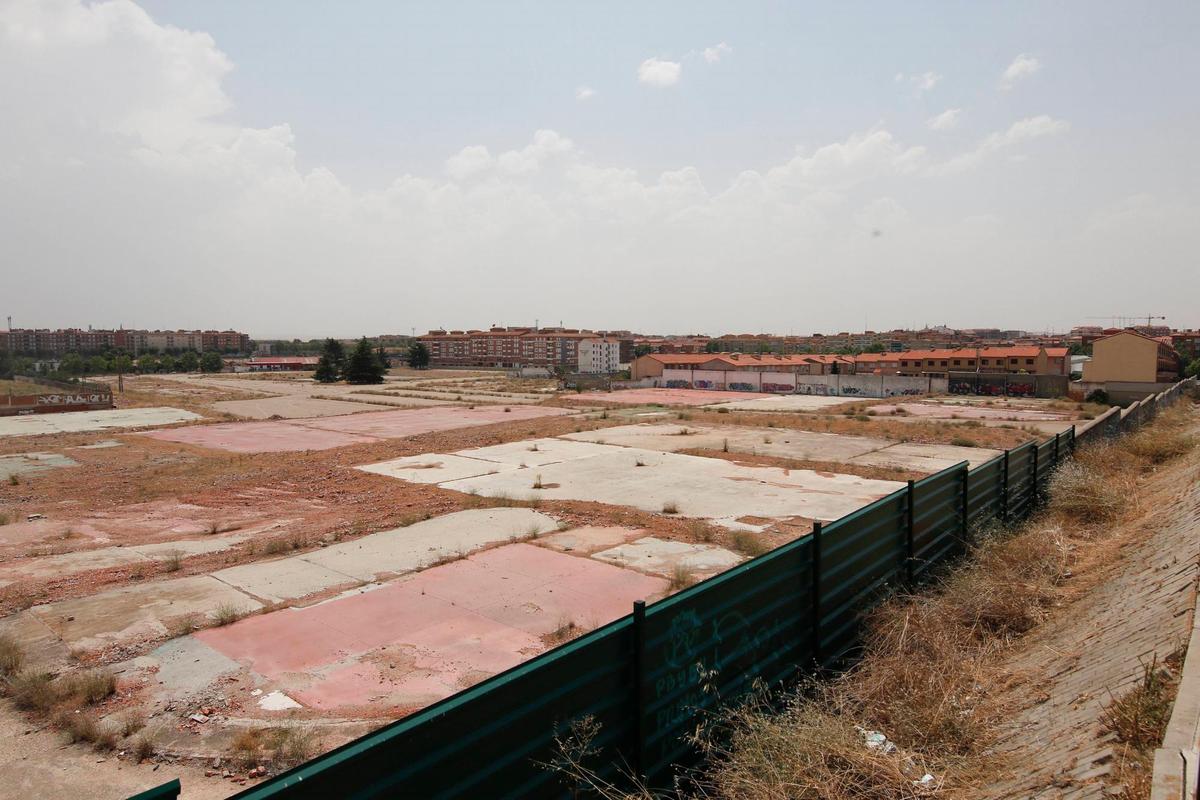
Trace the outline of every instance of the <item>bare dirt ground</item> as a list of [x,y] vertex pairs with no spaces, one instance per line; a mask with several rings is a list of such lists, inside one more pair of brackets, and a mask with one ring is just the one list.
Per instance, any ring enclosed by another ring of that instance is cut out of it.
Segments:
[[[583,432],[630,422],[624,413],[598,412],[497,423],[308,452],[236,453],[111,431],[0,439],[0,454],[46,452],[67,454],[79,465],[21,475],[0,485],[0,628],[20,618],[14,630],[39,632],[27,649],[30,662],[67,678],[90,669],[133,663],[167,642],[185,642],[193,629],[135,628],[117,640],[70,651],[39,627],[31,612],[77,601],[86,605],[99,594],[131,590],[130,602],[210,577],[215,572],[310,554],[457,511],[526,505],[550,516],[564,532],[623,529],[622,543],[635,536],[753,555],[807,533],[812,521],[796,517],[773,525],[753,537],[705,522],[599,502],[487,498],[362,472],[355,467],[419,454],[443,453]],[[51,744],[61,724],[40,713],[17,712],[3,700],[0,730],[21,730],[20,764],[0,762],[0,776],[32,781],[73,796],[126,796],[128,785],[144,788],[183,773],[187,797],[225,796],[250,779],[241,767],[226,778],[228,753],[257,726],[321,724],[324,735],[306,754],[332,747],[380,722],[371,715],[348,718],[314,709],[265,711],[245,700],[248,684],[208,686],[205,704],[163,705],[153,682],[141,683],[122,673],[115,692],[92,708],[109,720],[139,705],[154,713],[160,753],[138,766],[127,752],[95,752],[79,743],[58,751]],[[665,412],[672,417],[720,425],[771,426],[944,444],[964,437],[961,426],[872,417],[859,403],[847,414],[746,414],[684,409]],[[312,386],[292,376],[220,377],[220,382],[148,376],[128,379],[118,404],[128,407],[170,405],[222,420],[213,403],[311,391]],[[540,396],[547,382],[502,380],[493,375],[393,373],[389,382],[440,396],[460,391],[501,400],[507,395]],[[696,454],[750,465],[817,470],[874,479],[903,480],[919,473],[829,462],[795,462],[763,456],[706,452]],[[1032,436],[1028,430],[980,427],[968,433],[979,447],[1013,446]],[[548,631],[533,628],[535,653],[584,631],[577,626]],[[84,787],[87,764],[112,777],[101,787]],[[93,623],[88,613],[56,621],[59,632]],[[332,591],[303,596],[302,606],[333,597]],[[264,615],[294,604],[262,602]],[[567,547],[573,557],[588,558],[594,549]],[[224,754],[227,763],[214,769],[211,760]],[[212,723],[190,720],[193,713],[213,718]]]

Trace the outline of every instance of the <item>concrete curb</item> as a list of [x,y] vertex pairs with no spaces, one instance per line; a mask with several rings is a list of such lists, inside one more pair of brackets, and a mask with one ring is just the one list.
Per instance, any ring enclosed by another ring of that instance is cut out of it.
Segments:
[[1151,795],[1151,800],[1196,800],[1200,777],[1200,604],[1193,611],[1191,634],[1176,697],[1162,746],[1155,751]]

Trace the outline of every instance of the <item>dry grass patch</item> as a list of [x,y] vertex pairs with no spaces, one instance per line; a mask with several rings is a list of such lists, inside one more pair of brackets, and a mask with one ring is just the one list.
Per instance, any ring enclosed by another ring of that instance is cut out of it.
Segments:
[[748,557],[753,558],[765,553],[770,549],[769,545],[754,533],[747,531],[736,531],[732,534],[731,541],[731,546],[738,552]]
[[683,564],[676,564],[669,579],[669,591],[678,591],[687,588],[696,583],[696,577],[693,569]]
[[310,759],[318,749],[319,739],[314,730],[296,725],[281,726],[247,729],[238,734],[231,746],[235,756],[245,768],[266,764],[276,770],[284,770]]
[[18,673],[24,661],[24,652],[18,642],[8,634],[0,634],[0,679],[6,679]]

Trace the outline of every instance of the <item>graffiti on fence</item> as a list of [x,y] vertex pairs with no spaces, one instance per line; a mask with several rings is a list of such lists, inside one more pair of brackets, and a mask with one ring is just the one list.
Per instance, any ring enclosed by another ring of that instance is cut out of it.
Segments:
[[862,391],[858,387],[850,386],[842,386],[840,391],[842,395],[861,395]]
[[721,388],[717,382],[710,380],[701,379],[693,381],[693,388],[700,389],[712,390]]
[[732,382],[727,385],[730,390],[751,392],[758,391],[754,384],[743,382]]
[[791,393],[794,391],[794,387],[789,384],[771,383],[764,382],[762,385],[762,392],[779,393]]
[[922,390],[915,388],[893,389],[889,388],[885,388],[884,392],[884,396],[888,397],[895,396],[914,396],[922,394]]
[[[741,612],[731,611],[711,620],[706,624],[695,610],[684,610],[672,618],[662,654],[663,661],[669,668],[654,684],[655,700],[673,697],[670,703],[656,712],[652,724],[654,730],[667,732],[680,730],[680,725],[696,716],[704,704],[705,694],[711,694],[714,682],[727,683],[738,676],[728,673],[732,662],[751,653],[771,652],[784,646],[787,637],[781,633],[782,627],[775,618],[753,629]],[[669,735],[660,739],[660,757],[665,756],[675,743]]]
[[797,393],[807,395],[817,395],[824,396],[830,394],[830,388],[824,384],[817,384],[799,383],[796,388]]
[[1035,389],[1034,384],[1028,383],[1010,383],[1005,386],[1007,396],[1018,397],[1035,397]]
[[688,389],[692,388],[692,384],[688,381],[679,379],[674,379],[665,381],[666,388],[683,389]]

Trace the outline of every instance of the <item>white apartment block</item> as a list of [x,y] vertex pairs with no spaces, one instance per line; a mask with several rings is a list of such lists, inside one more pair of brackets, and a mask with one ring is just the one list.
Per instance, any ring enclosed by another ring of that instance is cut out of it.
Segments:
[[583,374],[610,374],[620,370],[620,344],[618,340],[612,339],[590,338],[580,340],[578,348],[578,371]]

